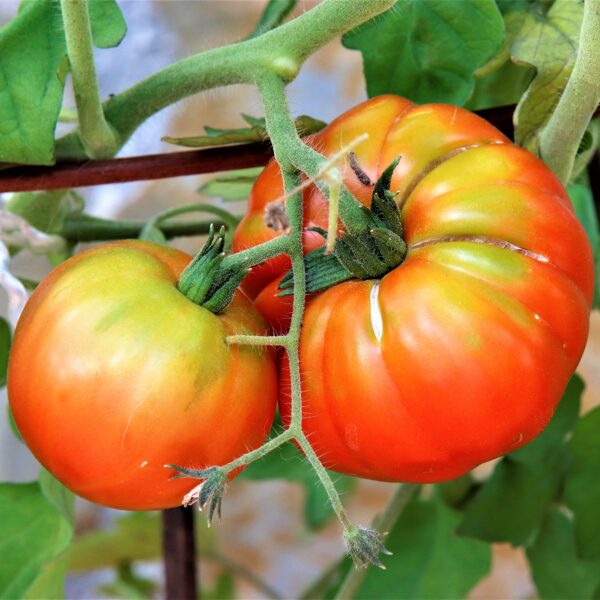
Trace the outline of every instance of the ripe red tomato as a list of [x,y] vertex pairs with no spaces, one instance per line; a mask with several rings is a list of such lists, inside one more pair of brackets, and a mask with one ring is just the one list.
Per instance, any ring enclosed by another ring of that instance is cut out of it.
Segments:
[[[408,253],[403,263],[379,280],[347,281],[320,294],[309,303],[303,323],[300,358],[303,381],[304,430],[327,468],[363,477],[392,481],[434,482],[453,478],[481,463],[525,445],[546,426],[581,355],[586,341],[593,288],[592,256],[589,244],[561,184],[542,162],[516,146],[487,122],[463,109],[445,105],[418,106],[392,95],[369,100],[341,116],[308,141],[328,156],[365,131],[370,138],[355,149],[356,160],[373,183],[397,155],[401,157],[390,185],[400,207]],[[252,245],[278,234],[262,224],[264,206],[283,194],[278,168],[272,162],[255,184],[248,213],[235,236],[236,248]],[[279,258],[252,273],[246,285],[270,320],[278,300],[265,301],[270,285],[290,264]],[[305,192],[306,226],[327,226],[327,202],[314,187]],[[344,181],[360,201],[368,205],[373,188],[347,164],[343,167]],[[288,368],[282,365],[280,407],[284,420],[289,419]]]
[[11,353],[8,377],[8,392],[12,411],[22,436],[40,462],[68,488],[94,502],[121,509],[159,509],[178,505],[191,486],[189,479],[170,480],[173,471],[163,466],[169,464],[198,468],[225,463],[262,444],[273,420],[276,402],[277,382],[273,356],[260,348],[225,344],[225,336],[234,333],[265,333],[265,323],[241,292],[223,314],[217,316],[187,299],[176,287],[178,277],[191,258],[183,252],[146,242],[115,242],[80,254],[53,271],[34,292],[18,324]]

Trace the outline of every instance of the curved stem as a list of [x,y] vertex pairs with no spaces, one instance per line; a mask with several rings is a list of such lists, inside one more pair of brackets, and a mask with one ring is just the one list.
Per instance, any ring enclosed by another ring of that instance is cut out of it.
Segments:
[[114,147],[120,143],[116,134],[106,121],[100,99],[93,53],[92,34],[88,10],[88,0],[61,0],[67,50],[74,90],[81,138],[87,154],[90,158],[105,158],[112,155]]
[[203,203],[195,203],[191,204],[172,208],[159,213],[150,219],[146,224],[144,229],[149,229],[155,227],[160,227],[160,224],[176,216],[193,212],[203,212],[215,215],[223,222],[226,228],[226,248],[230,248],[233,232],[239,223],[239,219],[225,209]]
[[[389,531],[395,524],[406,506],[412,497],[421,486],[417,484],[401,484],[397,486],[395,491],[384,511],[373,520],[373,528],[386,536]],[[367,572],[366,569],[352,569],[348,573],[337,593],[335,597],[336,600],[348,600],[354,597],[365,577]]]
[[[305,60],[318,49],[336,37],[391,7],[396,0],[365,0],[350,3],[346,0],[325,0],[319,5],[290,22],[250,40],[211,50],[180,61],[169,66],[110,99],[104,103],[104,113],[109,124],[119,135],[109,151],[113,156],[146,119],[168,106],[186,97],[214,87],[234,84],[253,83],[257,73],[277,73],[287,81],[292,80]],[[63,159],[75,159],[86,158],[80,132],[74,132],[59,140],[56,147],[56,157]]]
[[542,132],[540,141],[542,158],[565,185],[569,184],[577,151],[585,131],[600,101],[600,0],[585,0],[584,11],[578,51],[573,70],[560,100],[547,125]]

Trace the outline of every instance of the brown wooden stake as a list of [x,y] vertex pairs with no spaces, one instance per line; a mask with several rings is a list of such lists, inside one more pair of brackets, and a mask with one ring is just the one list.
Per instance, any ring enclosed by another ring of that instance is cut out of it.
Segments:
[[166,586],[166,600],[194,600],[199,597],[194,528],[194,515],[193,508],[179,507],[162,511],[163,546]]

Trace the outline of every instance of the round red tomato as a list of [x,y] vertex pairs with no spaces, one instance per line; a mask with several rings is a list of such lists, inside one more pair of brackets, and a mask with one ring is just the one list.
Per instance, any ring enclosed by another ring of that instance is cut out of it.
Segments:
[[8,390],[10,405],[20,433],[39,461],[68,488],[93,502],[121,509],[160,509],[178,505],[191,486],[190,479],[169,480],[174,471],[164,467],[165,463],[196,468],[223,464],[262,444],[273,420],[276,402],[277,382],[273,356],[259,348],[226,344],[225,335],[242,333],[263,334],[267,326],[241,292],[221,315],[216,315],[197,305],[177,290],[177,279],[191,258],[183,252],[150,243],[131,241],[105,245],[80,254],[53,271],[36,289],[25,309],[16,329],[9,365]]
[[[307,305],[299,351],[303,381],[304,431],[328,468],[364,477],[392,481],[434,482],[453,478],[484,462],[520,447],[540,433],[549,420],[582,353],[586,341],[593,288],[592,256],[587,238],[559,181],[542,162],[513,144],[486,121],[462,109],[445,105],[417,106],[401,98],[387,95],[364,103],[344,114],[308,141],[329,156],[363,132],[370,137],[355,149],[357,167],[343,166],[344,181],[360,201],[369,204],[373,183],[396,156],[401,156],[390,185],[399,204],[408,251],[403,263],[379,280],[349,281],[321,293]],[[254,186],[249,212],[235,236],[237,249],[278,234],[261,225],[263,207],[283,194],[276,165],[270,164]],[[290,266],[279,258],[251,274],[247,286],[269,318],[277,300],[264,301],[270,283]],[[326,226],[327,202],[313,187],[305,193],[307,225]],[[282,365],[280,408],[285,421],[289,418],[287,364]]]

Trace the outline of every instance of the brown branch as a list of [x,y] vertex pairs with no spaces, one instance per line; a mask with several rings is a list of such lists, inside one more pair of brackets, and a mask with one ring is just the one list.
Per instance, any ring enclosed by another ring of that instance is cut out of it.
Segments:
[[106,184],[158,179],[217,172],[264,165],[272,157],[273,153],[270,145],[265,143],[253,143],[240,145],[115,159],[80,162],[62,162],[52,166],[21,166],[11,167],[0,171],[0,192],[13,192],[73,188]]
[[[62,162],[52,166],[16,166],[0,170],[0,192],[10,192],[44,190],[81,187],[114,183],[159,179],[198,174],[219,172],[264,165],[274,155],[269,143],[265,142],[159,154],[125,158],[79,162]],[[513,137],[513,126],[512,117],[515,107],[513,105],[480,110],[475,112],[489,121],[508,137]],[[596,110],[596,116],[600,115],[600,110]]]

